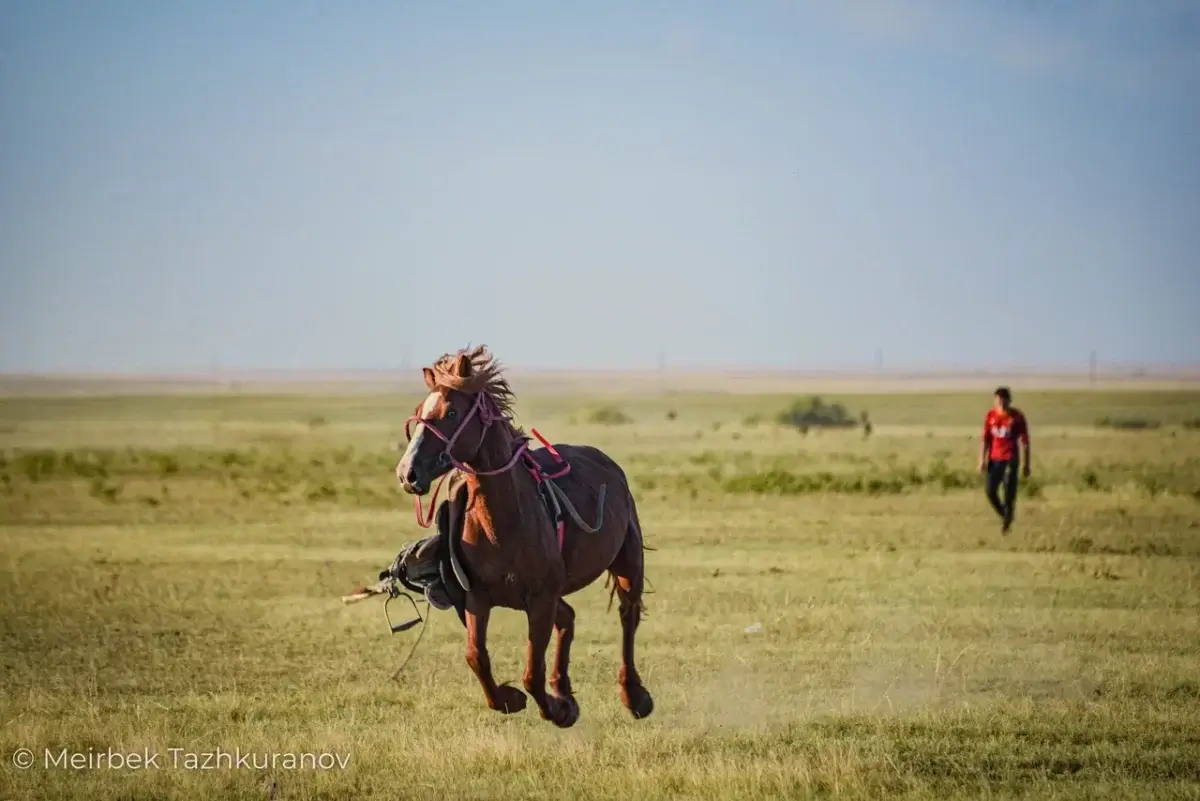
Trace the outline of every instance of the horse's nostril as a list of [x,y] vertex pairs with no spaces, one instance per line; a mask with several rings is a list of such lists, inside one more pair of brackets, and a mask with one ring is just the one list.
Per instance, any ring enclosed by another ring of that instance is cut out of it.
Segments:
[[417,484],[417,477],[416,473],[415,468],[410,468],[405,475],[405,480],[410,486]]

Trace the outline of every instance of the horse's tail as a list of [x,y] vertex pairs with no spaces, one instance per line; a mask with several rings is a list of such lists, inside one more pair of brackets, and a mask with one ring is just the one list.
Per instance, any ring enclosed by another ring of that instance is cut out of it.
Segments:
[[[609,592],[609,598],[607,611],[610,611],[618,589],[618,583],[615,575],[610,570],[605,582],[605,587]],[[644,594],[653,594],[653,590],[648,593],[644,588],[642,594],[636,602],[640,618],[644,619],[647,609],[644,599]],[[643,565],[643,581],[646,581]]]
[[[630,516],[626,536],[636,536],[640,548],[643,552],[657,549],[646,546],[644,537],[632,492],[627,485],[628,499],[630,507]],[[610,568],[605,583],[605,588],[609,590],[608,610],[611,611],[612,604],[618,590],[618,580],[616,575]],[[645,563],[643,558],[641,566],[643,588],[636,602],[639,618],[644,618],[646,611],[646,606],[643,597],[646,593],[644,585],[648,580],[646,576]]]
[[630,516],[631,524],[637,531],[640,544],[643,551],[654,551],[658,549],[646,545],[643,530],[642,530],[635,500],[631,489],[626,482],[626,489],[630,506],[631,514]]

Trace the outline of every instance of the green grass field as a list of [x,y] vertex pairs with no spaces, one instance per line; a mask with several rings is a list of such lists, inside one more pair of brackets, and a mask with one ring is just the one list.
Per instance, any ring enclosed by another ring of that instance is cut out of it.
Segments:
[[[388,678],[416,634],[389,635],[379,603],[342,606],[340,596],[387,565],[404,542],[422,535],[392,477],[403,421],[419,398],[416,394],[29,398],[0,399],[0,753],[0,798],[443,799],[923,798],[1200,798],[1200,392],[1196,391],[1021,392],[1033,433],[1035,478],[1025,484],[1013,532],[1003,537],[974,469],[987,394],[837,396],[853,415],[867,409],[876,429],[797,432],[771,422],[791,397],[705,393],[586,397],[547,394],[520,400],[521,422],[555,441],[597,444],[620,460],[634,483],[648,540],[649,614],[639,633],[641,673],[657,702],[652,718],[635,722],[620,705],[617,684],[619,622],[600,583],[572,597],[578,613],[572,676],[582,715],[574,729],[559,731],[531,710],[511,717],[490,712],[464,659],[463,630],[452,612],[437,613],[400,681]],[[521,679],[524,616],[503,609],[494,615],[489,641],[498,680]],[[159,753],[156,769],[75,768],[43,762],[70,753]],[[344,767],[253,766],[273,753],[330,754],[348,761]],[[250,765],[203,770],[186,753],[255,753]],[[1158,423],[1138,431],[1095,425],[1102,418]],[[32,768],[14,766],[22,747],[35,755]]]

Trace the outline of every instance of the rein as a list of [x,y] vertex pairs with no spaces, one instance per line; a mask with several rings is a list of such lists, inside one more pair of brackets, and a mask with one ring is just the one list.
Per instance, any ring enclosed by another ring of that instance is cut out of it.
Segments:
[[[475,403],[451,436],[447,437],[428,420],[417,414],[410,416],[405,423],[405,435],[411,439],[409,428],[414,421],[422,425],[445,443],[444,454],[455,469],[472,476],[486,476],[497,475],[511,470],[526,453],[529,440],[522,438],[509,461],[502,467],[492,470],[482,471],[472,468],[455,458],[451,452],[456,441],[472,418],[478,413],[482,424],[484,437],[493,423],[504,418],[493,400],[485,391],[476,395]],[[418,525],[428,529],[432,524],[435,513],[437,497],[446,478],[445,474],[439,481],[432,496],[427,514],[422,514],[420,497],[414,497],[414,507]]]
[[[591,534],[600,528],[603,518],[603,503],[605,487],[601,487],[599,519],[594,527],[585,524],[560,488],[550,482],[568,475],[571,467],[550,443],[534,429],[530,430],[561,467],[556,473],[544,473],[529,451],[527,437],[514,436],[515,447],[511,457],[503,466],[492,470],[477,470],[456,459],[451,452],[455,443],[473,416],[479,415],[485,437],[492,424],[506,419],[493,399],[485,392],[478,392],[471,409],[448,438],[428,420],[415,413],[405,421],[405,435],[411,439],[408,428],[415,421],[422,425],[445,443],[444,454],[453,467],[470,476],[489,476],[502,474],[514,468],[519,461],[524,463],[540,491],[544,482],[554,514],[559,550],[562,551],[565,538],[565,520],[562,514],[562,504],[565,503],[572,518]],[[439,493],[448,473],[438,481],[431,498],[428,512],[423,515],[420,497],[413,497],[417,525],[429,529],[433,523]]]

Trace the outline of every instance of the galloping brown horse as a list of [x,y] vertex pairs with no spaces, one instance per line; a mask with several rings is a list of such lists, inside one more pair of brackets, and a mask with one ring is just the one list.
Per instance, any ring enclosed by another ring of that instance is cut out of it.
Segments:
[[[455,468],[464,474],[469,495],[462,536],[462,553],[470,585],[465,597],[466,661],[481,683],[488,707],[507,714],[524,710],[526,694],[493,678],[487,647],[487,626],[493,606],[526,611],[528,640],[524,687],[537,704],[543,717],[564,728],[573,725],[580,715],[567,674],[576,613],[563,597],[588,586],[607,571],[618,599],[622,633],[622,654],[619,678],[622,702],[635,718],[645,718],[653,711],[653,699],[642,683],[634,663],[635,636],[641,618],[644,575],[643,539],[635,505],[624,471],[602,451],[590,446],[558,445],[530,451],[528,437],[512,423],[512,393],[499,365],[484,346],[443,357],[422,372],[430,393],[405,426],[416,423],[395,473],[404,491],[419,497],[428,494],[434,482]],[[553,628],[558,634],[549,694],[547,690],[545,654]]]

